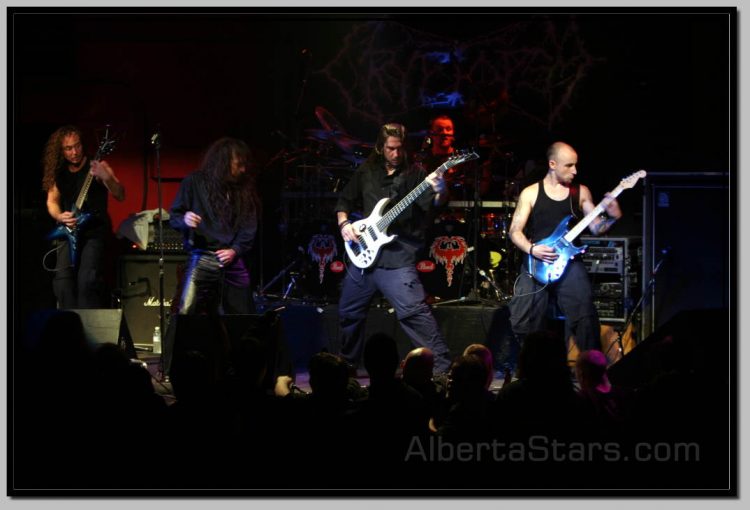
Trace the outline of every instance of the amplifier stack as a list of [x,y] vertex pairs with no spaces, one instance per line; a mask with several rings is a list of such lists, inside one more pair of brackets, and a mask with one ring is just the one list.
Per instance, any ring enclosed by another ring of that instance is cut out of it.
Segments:
[[582,236],[581,243],[589,246],[582,256],[582,260],[586,267],[591,279],[594,302],[602,322],[624,323],[640,293],[638,272],[641,262],[641,237],[590,237]]

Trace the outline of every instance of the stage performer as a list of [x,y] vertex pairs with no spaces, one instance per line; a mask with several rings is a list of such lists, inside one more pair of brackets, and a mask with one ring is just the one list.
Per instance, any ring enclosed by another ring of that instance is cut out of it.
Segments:
[[370,302],[377,291],[381,292],[394,309],[403,330],[416,346],[429,347],[435,356],[435,372],[444,373],[450,368],[449,352],[438,325],[425,300],[424,290],[415,268],[416,254],[424,240],[425,223],[431,209],[447,200],[444,180],[439,176],[410,165],[406,149],[406,129],[402,124],[388,123],[380,128],[374,149],[368,158],[356,171],[341,193],[336,206],[338,227],[345,242],[355,240],[357,236],[348,215],[358,210],[370,214],[380,198],[391,197],[390,206],[394,205],[426,178],[431,186],[389,226],[388,234],[397,234],[398,238],[382,246],[375,264],[365,269],[359,269],[348,263],[339,304],[339,320],[342,337],[341,356],[356,367],[361,359],[364,343],[364,326]]
[[[425,140],[425,147],[428,151],[421,161],[422,166],[428,173],[443,163],[456,152],[455,145],[456,139],[454,121],[449,115],[441,114],[430,119],[428,131],[428,135]],[[474,200],[475,174],[477,162],[473,161],[448,169],[444,175],[450,200]],[[479,169],[479,196],[484,196],[490,188],[491,180],[490,168],[486,165],[481,165]]]
[[[46,207],[49,215],[60,224],[75,230],[76,237],[74,258],[72,259],[68,240],[58,241],[57,260],[53,282],[53,289],[59,309],[92,308],[101,308],[105,306],[103,269],[105,241],[111,229],[111,220],[108,213],[108,197],[110,193],[118,202],[125,199],[125,189],[116,176],[111,166],[105,161],[94,161],[85,155],[80,130],[73,125],[66,125],[56,130],[49,138],[45,146],[42,160],[43,170],[43,188],[47,193]],[[93,177],[79,212],[74,211],[74,205],[78,200],[88,176]],[[79,225],[80,213],[91,214],[84,224]]]
[[251,151],[243,141],[226,137],[218,140],[209,147],[198,170],[188,176],[182,181],[170,212],[170,226],[183,232],[185,248],[190,254],[180,300],[179,314],[253,314],[254,306],[250,284],[250,277],[245,258],[252,248],[256,233],[259,202],[253,178],[249,173],[253,163]]
[[[590,190],[584,184],[573,184],[577,173],[578,154],[569,144],[557,141],[547,149],[548,171],[542,180],[527,187],[520,194],[509,231],[511,239],[519,250],[547,263],[553,262],[558,256],[553,248],[537,242],[549,236],[566,216],[573,215],[573,221],[579,220],[595,208]],[[509,305],[511,325],[516,340],[520,342],[527,334],[542,329],[547,315],[548,297],[553,294],[556,298],[558,307],[565,317],[565,340],[573,336],[580,351],[600,348],[600,331],[598,314],[593,302],[592,290],[585,265],[577,258],[571,259],[559,280],[544,285],[537,281],[529,272],[527,257],[523,257],[522,267],[514,288],[514,294]],[[607,193],[605,197],[606,214],[596,218],[588,227],[594,235],[600,235],[607,231],[622,215],[618,202]]]

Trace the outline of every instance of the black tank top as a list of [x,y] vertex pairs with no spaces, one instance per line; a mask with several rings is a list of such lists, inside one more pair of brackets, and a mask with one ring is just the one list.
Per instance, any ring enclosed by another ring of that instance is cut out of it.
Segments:
[[573,214],[577,219],[580,209],[577,203],[573,206],[573,198],[578,196],[578,187],[570,186],[569,196],[560,201],[554,200],[547,195],[544,188],[543,180],[538,183],[539,192],[534,206],[531,212],[525,231],[526,237],[534,243],[549,236],[566,216]]
[[[102,235],[110,226],[110,219],[108,213],[108,189],[95,178],[91,184],[85,201],[82,208],[83,212],[91,213],[92,217],[86,227],[82,229],[81,235],[91,237]],[[77,199],[86,178],[90,170],[90,159],[83,166],[78,172],[73,173],[64,167],[56,174],[56,184],[61,196],[61,206],[63,211],[71,211]]]

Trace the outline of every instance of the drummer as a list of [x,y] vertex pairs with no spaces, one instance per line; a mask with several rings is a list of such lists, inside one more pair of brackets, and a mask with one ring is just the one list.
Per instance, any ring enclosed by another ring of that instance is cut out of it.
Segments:
[[[422,162],[428,172],[434,170],[448,159],[455,151],[455,132],[453,119],[444,113],[430,119],[428,136],[425,141],[429,148],[429,152]],[[450,195],[449,200],[474,200],[475,160],[450,168],[444,176]],[[480,171],[481,175],[479,188],[480,196],[484,196],[490,188],[491,180],[490,169],[483,166]]]

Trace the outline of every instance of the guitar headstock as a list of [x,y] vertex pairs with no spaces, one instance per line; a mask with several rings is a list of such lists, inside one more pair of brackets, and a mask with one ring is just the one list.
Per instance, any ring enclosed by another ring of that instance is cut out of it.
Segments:
[[94,160],[98,161],[103,157],[112,153],[114,150],[116,144],[116,140],[110,133],[110,127],[108,124],[105,129],[99,144]]
[[479,155],[475,151],[471,150],[464,150],[455,152],[440,166],[444,170],[473,159],[478,159]]
[[639,179],[645,178],[648,173],[644,170],[640,170],[628,176],[623,179],[620,184],[623,188],[628,189],[633,188]]

